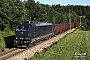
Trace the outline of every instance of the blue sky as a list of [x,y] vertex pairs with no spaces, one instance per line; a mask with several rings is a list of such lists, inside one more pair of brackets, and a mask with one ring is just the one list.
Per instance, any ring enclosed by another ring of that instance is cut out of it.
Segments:
[[53,4],[55,4],[66,5],[70,4],[71,6],[72,4],[75,5],[86,5],[84,6],[88,5],[89,6],[90,5],[90,1],[88,0],[35,0],[35,2],[39,1],[40,3],[52,5]]

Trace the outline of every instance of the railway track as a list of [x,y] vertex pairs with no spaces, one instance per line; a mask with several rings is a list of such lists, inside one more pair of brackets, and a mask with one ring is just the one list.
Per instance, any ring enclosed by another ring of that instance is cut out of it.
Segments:
[[[9,49],[8,51],[0,53],[0,60],[5,60],[18,54],[26,50],[28,50],[24,48],[25,49],[19,48],[11,48],[13,49]],[[33,45],[30,47],[27,49],[31,48],[32,48],[37,45],[45,41],[41,41],[37,43],[34,44],[36,45]]]
[[17,49],[14,48],[13,49],[9,49],[8,51],[0,53],[0,57],[4,55],[13,51]]
[[24,49],[18,49],[14,48],[6,52],[1,53],[0,56],[0,60],[5,60],[11,57],[16,55],[17,54],[21,53],[22,52],[26,50]]

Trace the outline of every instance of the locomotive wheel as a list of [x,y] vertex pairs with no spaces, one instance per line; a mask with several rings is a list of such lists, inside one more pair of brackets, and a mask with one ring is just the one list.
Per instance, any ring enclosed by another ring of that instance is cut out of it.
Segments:
[[14,48],[17,48],[17,45],[14,45]]
[[30,38],[28,43],[26,43],[26,46],[28,49],[31,45],[32,47],[32,44],[30,40]]
[[26,49],[30,48],[29,47],[29,43],[26,44]]
[[36,45],[36,42],[33,42],[33,45]]

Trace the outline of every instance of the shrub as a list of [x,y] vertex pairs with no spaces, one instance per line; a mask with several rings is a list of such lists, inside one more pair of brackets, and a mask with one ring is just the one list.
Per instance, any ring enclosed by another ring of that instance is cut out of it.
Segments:
[[3,51],[5,48],[4,36],[3,38],[1,35],[0,33],[0,49]]

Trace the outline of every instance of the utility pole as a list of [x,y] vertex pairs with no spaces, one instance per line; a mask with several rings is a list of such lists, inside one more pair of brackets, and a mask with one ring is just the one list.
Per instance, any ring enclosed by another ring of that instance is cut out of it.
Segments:
[[81,17],[83,16],[80,16],[80,27],[81,25]]
[[70,29],[71,31],[71,13],[70,12],[71,12],[69,8],[69,21]]
[[81,25],[81,21],[82,23],[81,18],[83,17],[85,20],[86,16],[78,16],[80,17],[80,27]]
[[85,26],[86,24],[86,18],[85,20]]
[[30,17],[30,22],[31,20],[31,15]]

